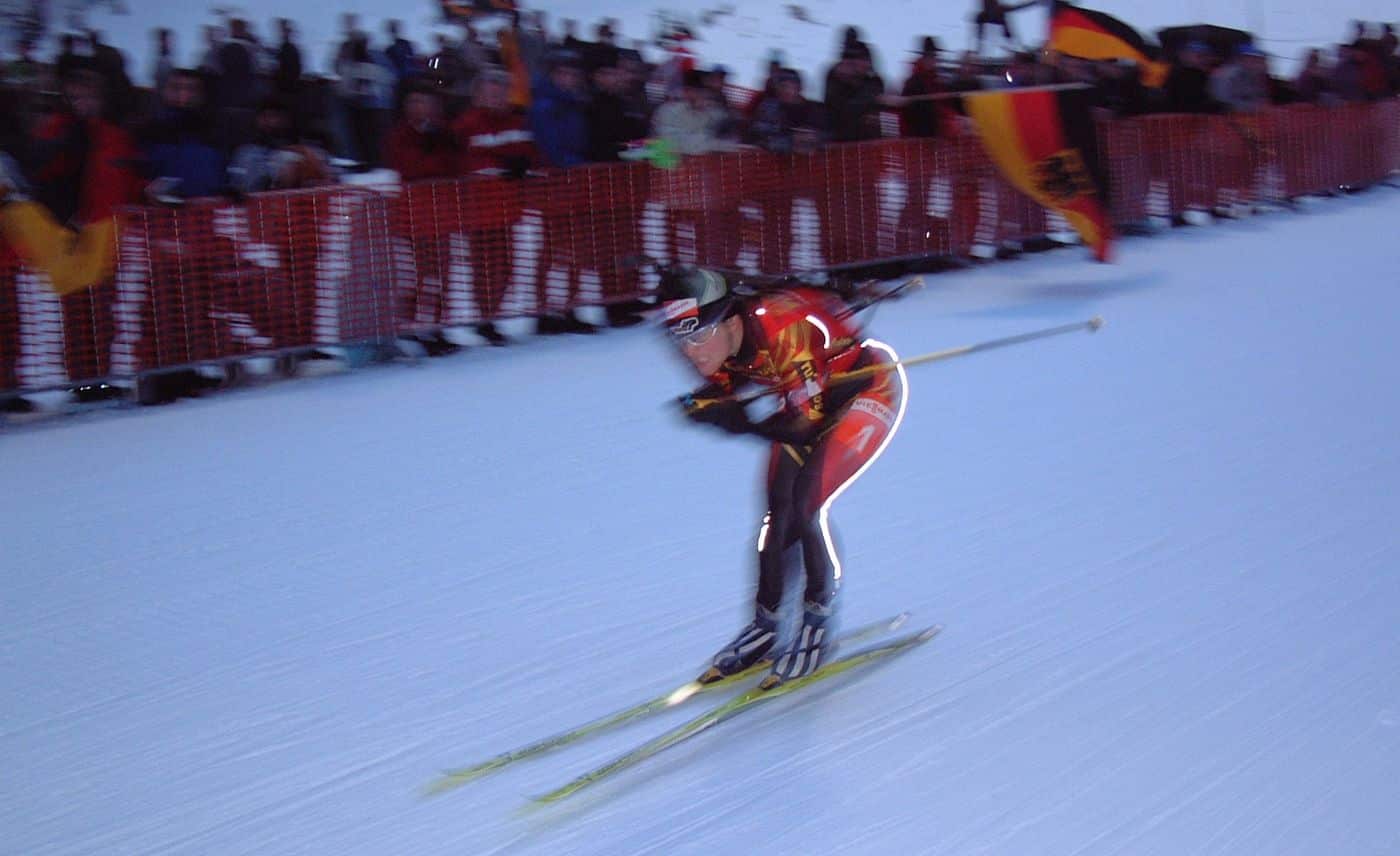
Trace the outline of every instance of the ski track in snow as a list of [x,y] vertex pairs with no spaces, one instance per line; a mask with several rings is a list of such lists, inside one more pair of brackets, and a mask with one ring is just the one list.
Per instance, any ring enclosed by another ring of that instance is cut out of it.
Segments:
[[946,623],[938,639],[867,673],[763,706],[555,808],[521,812],[525,800],[700,712],[715,696],[431,799],[418,793],[437,774],[674,688],[740,625],[749,591],[762,448],[686,427],[665,404],[690,381],[656,336],[642,330],[525,345],[258,389],[152,410],[102,413],[0,434],[0,524],[6,597],[0,603],[1,854],[236,854],[839,852],[1115,854],[1400,854],[1392,807],[1400,801],[1400,637],[1397,355],[1398,192],[1385,188],[1286,214],[1123,241],[1118,265],[1094,266],[1079,248],[929,278],[925,291],[876,312],[871,329],[906,355],[1104,314],[1105,329],[912,370],[909,416],[887,454],[833,509],[846,554],[843,616],[851,625],[909,608],[913,626]]

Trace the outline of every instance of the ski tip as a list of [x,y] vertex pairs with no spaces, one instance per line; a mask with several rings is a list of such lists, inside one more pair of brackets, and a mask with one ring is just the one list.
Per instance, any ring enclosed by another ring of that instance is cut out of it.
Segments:
[[1090,332],[1094,332],[1100,329],[1104,323],[1104,319],[1100,316],[1095,316],[1088,320],[1087,324]]
[[940,633],[945,627],[941,624],[936,624],[920,632],[917,637],[920,642],[929,640]]
[[440,795],[456,788],[460,783],[446,775],[424,786],[420,791],[419,795],[421,799],[429,799]]
[[898,629],[908,622],[911,616],[910,612],[906,611],[898,614],[891,619],[888,626],[891,631]]
[[573,789],[561,788],[546,793],[529,795],[524,805],[525,810],[539,810],[556,803],[573,793]]

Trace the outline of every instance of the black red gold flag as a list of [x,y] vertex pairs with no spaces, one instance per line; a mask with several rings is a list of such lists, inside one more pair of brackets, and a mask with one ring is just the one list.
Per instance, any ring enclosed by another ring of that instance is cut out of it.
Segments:
[[1072,225],[1101,262],[1107,260],[1112,239],[1112,232],[1107,210],[1107,185],[1098,154],[1097,137],[1090,110],[1089,88],[1047,87],[966,94],[965,105],[987,151],[1005,179],[1043,206],[1060,212]]
[[513,13],[518,9],[515,0],[441,0],[441,7],[444,21],[465,20],[487,15]]
[[1075,6],[1063,0],[1054,0],[1050,18],[1050,35],[1046,49],[1068,56],[1091,60],[1131,59],[1142,69],[1143,84],[1152,87],[1162,87],[1169,70],[1168,64],[1161,61],[1158,48],[1149,43],[1134,29],[1118,19],[1104,13]]

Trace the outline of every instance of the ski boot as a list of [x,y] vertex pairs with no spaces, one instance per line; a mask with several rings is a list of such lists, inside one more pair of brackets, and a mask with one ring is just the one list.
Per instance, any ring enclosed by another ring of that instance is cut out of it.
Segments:
[[831,632],[835,628],[831,607],[808,602],[804,606],[803,621],[791,644],[775,661],[771,672],[759,685],[760,689],[768,690],[778,686],[786,681],[812,674],[829,659],[834,649]]
[[713,657],[712,664],[697,680],[703,684],[712,683],[746,670],[766,657],[775,645],[778,622],[777,614],[757,605],[754,620]]

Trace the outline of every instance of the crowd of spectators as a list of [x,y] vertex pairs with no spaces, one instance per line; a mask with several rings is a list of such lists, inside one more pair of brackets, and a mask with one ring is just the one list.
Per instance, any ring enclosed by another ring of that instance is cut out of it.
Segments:
[[[752,146],[779,152],[805,151],[828,142],[863,141],[891,133],[883,114],[897,113],[899,134],[931,138],[960,132],[956,101],[937,96],[994,87],[1081,83],[1095,87],[1099,107],[1111,116],[1161,112],[1249,112],[1270,104],[1342,102],[1384,98],[1400,90],[1400,61],[1393,27],[1356,23],[1352,39],[1330,52],[1312,50],[1294,80],[1273,77],[1266,54],[1248,42],[1225,55],[1202,40],[1189,42],[1176,51],[1165,87],[1145,88],[1139,67],[1124,61],[1093,62],[1026,51],[994,64],[968,51],[954,58],[929,36],[918,40],[901,82],[892,88],[875,71],[871,49],[852,26],[815,92],[807,73],[773,59],[757,93],[728,85],[728,68],[701,65],[689,33],[680,27],[657,42],[665,61],[649,63],[639,42],[623,46],[615,20],[599,21],[589,42],[572,20],[552,34],[542,12],[525,12],[486,36],[469,24],[455,43],[443,35],[426,48],[404,39],[398,21],[388,21],[374,38],[348,13],[326,75],[310,75],[292,21],[278,19],[264,42],[245,19],[231,18],[204,28],[201,57],[194,67],[177,66],[171,31],[155,31],[150,92],[132,86],[125,57],[94,32],[62,36],[57,54],[41,62],[28,44],[19,44],[3,70],[3,106],[21,121],[7,124],[0,143],[33,176],[44,174],[65,141],[52,139],[56,117],[73,111],[73,92],[98,90],[103,120],[130,134],[144,157],[136,167],[153,182],[152,195],[165,200],[312,184],[333,179],[337,163],[393,168],[409,179],[487,172],[512,175],[634,156],[639,140],[663,139],[682,156]],[[496,146],[502,128],[510,139],[497,158],[477,150]]]
[[[692,34],[678,26],[650,45],[622,42],[614,19],[599,21],[586,41],[575,21],[564,20],[556,33],[538,11],[513,13],[495,30],[463,25],[459,41],[439,34],[431,46],[414,45],[391,20],[373,37],[352,13],[341,16],[342,34],[322,74],[312,74],[292,20],[276,19],[265,41],[248,21],[229,17],[205,27],[197,64],[181,65],[170,30],[154,31],[149,89],[133,85],[126,57],[95,32],[62,36],[57,53],[41,60],[30,44],[17,44],[0,70],[0,205],[20,189],[44,204],[59,222],[79,227],[93,164],[103,164],[105,181],[130,190],[128,201],[175,205],[199,197],[228,197],[337,182],[346,171],[394,170],[404,182],[471,176],[522,177],[589,164],[640,158],[684,157],[751,147],[786,155],[887,136],[941,138],[969,132],[957,94],[988,89],[1064,84],[1088,86],[1100,118],[1159,113],[1246,113],[1279,104],[1365,102],[1400,94],[1400,55],[1393,26],[1355,23],[1351,39],[1330,51],[1312,50],[1292,80],[1273,75],[1269,57],[1253,43],[1188,40],[1173,52],[1163,86],[1144,86],[1144,69],[1127,60],[1091,61],[1025,50],[994,61],[969,51],[952,56],[933,37],[918,37],[893,86],[877,73],[874,53],[855,27],[847,27],[831,63],[816,77],[773,56],[757,91],[732,86],[725,66],[702,64]],[[539,322],[541,332],[592,332],[571,313]],[[508,274],[502,268],[489,275],[486,291],[497,302]],[[504,340],[488,321],[477,329],[495,344]],[[472,237],[484,247],[505,239],[483,233]],[[610,314],[610,323],[634,323],[626,311]]]

